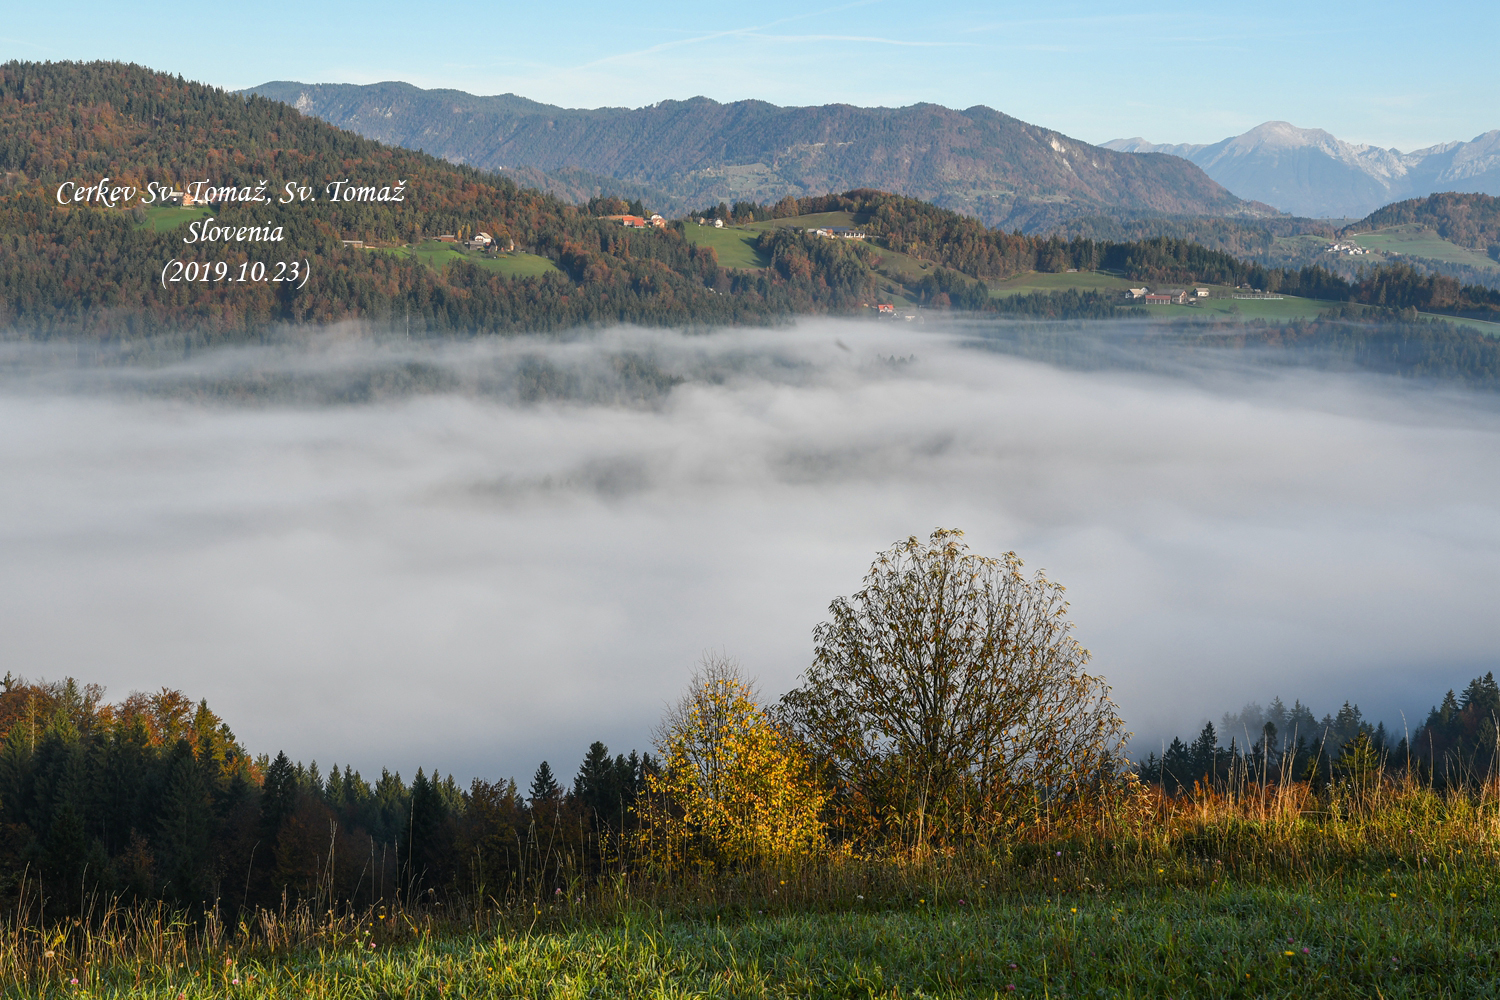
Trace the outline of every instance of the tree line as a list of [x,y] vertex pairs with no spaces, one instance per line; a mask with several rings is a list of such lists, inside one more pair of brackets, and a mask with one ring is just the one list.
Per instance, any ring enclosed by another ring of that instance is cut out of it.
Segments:
[[360,906],[454,888],[504,899],[522,885],[556,881],[559,872],[595,875],[619,863],[638,824],[635,804],[658,765],[649,754],[611,755],[602,742],[590,746],[569,788],[561,787],[545,761],[525,791],[512,782],[475,780],[463,789],[452,778],[419,769],[410,783],[386,769],[372,782],[353,769],[295,763],[284,754],[252,757],[208,705],[167,689],[107,704],[99,688],[74,682],[30,683],[7,674],[0,697],[0,897],[14,898],[27,882],[42,889],[48,917],[78,915],[100,897],[128,903],[159,899],[184,907],[216,902],[228,911],[276,906],[284,896]]
[[1497,727],[1500,723],[1500,688],[1491,672],[1471,680],[1459,696],[1450,689],[1414,732],[1397,737],[1381,722],[1370,724],[1357,705],[1346,701],[1337,712],[1318,718],[1299,700],[1289,707],[1277,696],[1264,708],[1255,702],[1224,716],[1218,729],[1208,721],[1194,739],[1173,738],[1159,754],[1152,750],[1138,767],[1141,777],[1176,795],[1199,788],[1214,789],[1236,781],[1264,786],[1299,780],[1321,785],[1386,771],[1408,775],[1418,782],[1439,787],[1476,787],[1496,778]]

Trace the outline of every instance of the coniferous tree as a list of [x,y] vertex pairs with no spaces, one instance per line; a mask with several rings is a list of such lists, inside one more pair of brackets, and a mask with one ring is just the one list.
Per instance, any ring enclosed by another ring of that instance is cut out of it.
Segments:
[[554,803],[561,798],[562,790],[555,778],[548,762],[544,760],[535,773],[528,790],[528,802],[534,807],[544,803]]

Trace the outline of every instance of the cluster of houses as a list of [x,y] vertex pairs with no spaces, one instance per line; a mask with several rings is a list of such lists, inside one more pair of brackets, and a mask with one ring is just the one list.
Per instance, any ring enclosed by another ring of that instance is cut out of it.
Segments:
[[1334,242],[1324,249],[1324,253],[1352,255],[1366,255],[1370,253],[1370,249],[1352,242]]
[[[496,251],[500,249],[498,242],[492,235],[486,232],[478,232],[473,237],[466,240],[460,240],[455,234],[442,234],[437,237],[438,242],[458,243],[471,250]],[[514,250],[514,241],[509,241],[508,251]]]
[[[610,215],[602,217],[611,221],[617,221],[626,228],[666,228],[667,220],[659,214],[653,214],[648,218],[640,216],[625,214],[627,215]],[[722,226],[722,223],[716,220],[716,224]]]
[[1180,289],[1162,289],[1152,293],[1147,287],[1129,288],[1125,294],[1128,301],[1140,301],[1148,305],[1182,305],[1191,300],[1204,299],[1210,297],[1210,289],[1205,287],[1197,287],[1190,290]]

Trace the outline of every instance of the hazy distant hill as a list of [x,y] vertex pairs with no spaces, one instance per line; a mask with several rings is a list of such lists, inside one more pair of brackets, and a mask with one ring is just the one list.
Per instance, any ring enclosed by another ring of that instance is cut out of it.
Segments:
[[724,105],[702,97],[641,108],[563,109],[512,95],[479,97],[456,91],[427,91],[402,83],[357,85],[274,82],[250,89],[359,134],[482,168],[584,171],[656,191],[663,208],[673,211],[740,199],[764,202],[864,187],[896,192],[978,217],[988,224],[1036,231],[1080,215],[1238,215],[1275,214],[1237,199],[1195,167],[1175,157],[1126,155],[1094,146],[979,106],[960,111],[926,103],[898,109],[847,106],[781,107],[753,100]]
[[1103,147],[1123,152],[1164,153],[1181,157],[1201,167],[1209,176],[1239,197],[1264,202],[1284,211],[1304,216],[1360,218],[1388,203],[1442,191],[1476,192],[1500,195],[1500,130],[1489,131],[1466,142],[1449,142],[1409,153],[1346,142],[1321,129],[1305,129],[1274,121],[1211,145],[1155,144],[1141,138],[1111,140]]

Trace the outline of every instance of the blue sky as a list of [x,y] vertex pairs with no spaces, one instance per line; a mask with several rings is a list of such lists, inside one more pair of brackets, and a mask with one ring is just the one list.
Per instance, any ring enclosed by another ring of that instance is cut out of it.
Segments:
[[1444,0],[1422,4],[1392,2],[1211,4],[1166,1],[1129,6],[1085,0],[1032,4],[860,0],[850,3],[567,3],[452,2],[427,5],[387,2],[312,4],[270,1],[232,6],[104,4],[14,5],[0,25],[0,53],[18,59],[124,59],[234,89],[276,79],[363,83],[394,79],[485,94],[510,92],[566,106],[641,105],[699,94],[726,101],[753,97],[781,104],[845,103],[898,106],[926,100],[960,108],[980,103],[1094,143],[1139,134],[1154,141],[1211,142],[1274,118],[1327,129],[1342,138],[1407,150],[1500,128],[1500,78],[1494,70],[1500,6],[1491,0]]

